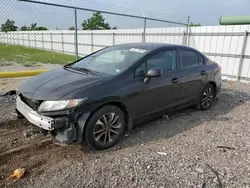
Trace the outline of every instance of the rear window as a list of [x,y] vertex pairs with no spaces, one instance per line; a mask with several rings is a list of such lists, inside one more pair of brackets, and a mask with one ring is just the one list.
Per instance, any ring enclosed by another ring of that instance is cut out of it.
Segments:
[[185,68],[193,67],[198,66],[200,61],[198,57],[198,54],[192,51],[186,50],[181,50],[181,55],[182,67]]

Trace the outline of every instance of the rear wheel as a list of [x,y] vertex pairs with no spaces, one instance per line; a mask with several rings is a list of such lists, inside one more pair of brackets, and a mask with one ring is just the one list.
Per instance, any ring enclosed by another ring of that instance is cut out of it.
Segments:
[[199,99],[197,106],[197,108],[203,111],[206,110],[208,110],[211,106],[214,101],[215,97],[215,89],[213,85],[211,84],[207,84],[203,90]]
[[97,110],[89,119],[85,129],[84,134],[85,141],[90,148],[99,150],[103,149],[106,149],[112,146],[118,142],[121,138],[124,132],[125,128],[125,118],[124,114],[121,109],[115,106],[111,105],[107,105]]

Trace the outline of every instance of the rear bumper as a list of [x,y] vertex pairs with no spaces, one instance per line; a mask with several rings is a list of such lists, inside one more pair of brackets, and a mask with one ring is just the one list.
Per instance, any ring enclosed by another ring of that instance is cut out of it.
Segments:
[[27,105],[21,100],[19,96],[18,95],[16,102],[16,108],[28,121],[37,126],[41,128],[46,130],[51,131],[55,129],[54,124],[54,119],[49,117],[43,116],[36,113],[38,112],[35,111]]

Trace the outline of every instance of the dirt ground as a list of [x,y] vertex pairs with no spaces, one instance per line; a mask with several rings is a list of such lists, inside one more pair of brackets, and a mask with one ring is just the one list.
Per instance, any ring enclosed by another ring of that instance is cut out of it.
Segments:
[[[33,187],[37,188],[72,187],[168,187],[250,187],[250,85],[237,82],[223,84],[223,88],[212,108],[204,113],[193,108],[188,108],[135,127],[131,132],[127,132],[119,145],[105,151],[90,151],[78,145],[73,145],[65,147],[55,145],[50,137],[44,137],[39,134],[24,136],[24,131],[31,128],[31,124],[24,120],[17,120],[12,114],[14,108],[15,96],[0,97],[0,187],[19,187],[26,188]],[[9,177],[14,170],[21,167],[25,168],[27,172],[23,178],[16,181]]]

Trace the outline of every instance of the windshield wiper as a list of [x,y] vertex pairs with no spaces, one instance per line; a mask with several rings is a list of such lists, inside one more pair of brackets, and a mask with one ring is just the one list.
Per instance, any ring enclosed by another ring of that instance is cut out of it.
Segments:
[[99,72],[92,70],[82,67],[70,67],[70,68],[80,71],[84,71],[88,73],[95,74],[93,75],[99,76],[100,75]]
[[99,72],[92,70],[82,67],[73,67],[70,65],[65,65],[64,68],[67,68],[80,71],[84,71],[88,73],[91,73],[98,76],[100,75]]

